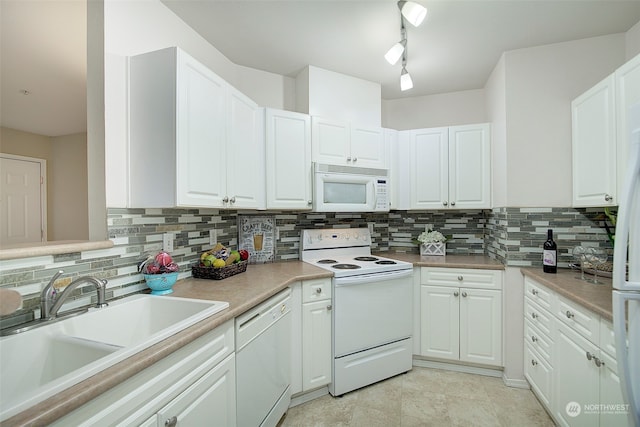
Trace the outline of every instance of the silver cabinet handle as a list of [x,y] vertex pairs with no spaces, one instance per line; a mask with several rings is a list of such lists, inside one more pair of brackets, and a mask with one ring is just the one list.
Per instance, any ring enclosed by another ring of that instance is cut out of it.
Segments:
[[225,204],[229,202],[229,199],[226,195],[222,200]]
[[467,293],[463,291],[462,293],[462,297],[467,297]]
[[358,158],[356,157],[354,157],[353,160],[354,163],[357,162]]
[[460,296],[459,295],[459,292],[458,291],[454,291],[454,294],[452,294],[456,297]]
[[177,416],[173,416],[165,421],[165,427],[175,427],[177,424]]
[[318,287],[317,289],[316,287],[316,292],[317,294],[321,294],[322,292],[322,288]]
[[588,351],[587,350],[586,355],[587,360],[591,361],[592,360],[594,356]]
[[532,291],[531,291],[533,295],[538,295],[538,290],[536,289],[532,289]]
[[236,198],[234,195],[230,200],[230,201],[232,204],[236,202]]
[[448,202],[447,201],[443,201],[443,205],[446,206],[448,205]]
[[531,315],[533,319],[537,319],[538,315],[534,312],[532,312]]
[[328,311],[331,311],[332,309],[332,305],[328,305],[327,308]]
[[613,200],[613,197],[608,194],[605,194],[604,198],[606,202],[609,202]]
[[531,361],[532,366],[535,366],[539,363],[533,359]]
[[453,200],[451,203],[451,206],[455,206],[456,204],[455,200],[454,202]]
[[351,162],[352,160],[352,158],[351,157],[347,157],[346,161],[347,159],[347,162]]
[[598,368],[599,367],[600,367],[605,364],[605,362],[600,360],[599,358],[595,357],[594,358],[594,362]]
[[567,318],[571,319],[572,318],[574,317],[574,314],[568,310],[567,310],[565,314]]
[[463,279],[463,275],[462,277],[461,275],[457,277],[458,281],[462,281]]
[[312,205],[312,200],[308,200],[307,203],[307,205]]
[[537,342],[538,339],[537,338],[535,335],[532,335],[531,338],[532,342]]

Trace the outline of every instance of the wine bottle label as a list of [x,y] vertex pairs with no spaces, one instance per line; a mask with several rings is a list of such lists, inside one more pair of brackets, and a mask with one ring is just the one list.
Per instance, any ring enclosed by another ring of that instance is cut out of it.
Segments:
[[555,266],[557,265],[556,256],[557,251],[555,250],[543,250],[543,265],[551,266]]

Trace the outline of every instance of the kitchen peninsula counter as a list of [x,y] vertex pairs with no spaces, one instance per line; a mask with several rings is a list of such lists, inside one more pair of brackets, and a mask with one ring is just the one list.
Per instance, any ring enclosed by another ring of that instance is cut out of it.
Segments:
[[[553,291],[577,303],[608,320],[612,322],[612,282],[610,278],[597,277],[603,283],[599,284],[595,284],[584,281],[579,278],[581,272],[569,269],[558,269],[557,274],[544,273],[541,268],[535,268],[521,268],[520,270],[525,277],[529,277]],[[594,276],[584,275],[588,278]]]

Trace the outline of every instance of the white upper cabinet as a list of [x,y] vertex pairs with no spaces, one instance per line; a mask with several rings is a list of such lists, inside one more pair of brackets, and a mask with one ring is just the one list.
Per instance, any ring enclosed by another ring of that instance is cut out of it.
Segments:
[[267,209],[302,210],[312,208],[311,135],[310,117],[306,114],[270,109],[265,109],[266,147],[266,175]]
[[612,74],[581,95],[572,102],[572,154],[573,176],[573,207],[585,207],[614,206],[620,203],[618,199],[627,165],[630,133],[627,117],[629,108],[640,101],[640,54],[626,63]]
[[[462,126],[413,130],[409,132],[409,157],[399,161],[399,167],[408,162],[409,167],[410,209],[482,209],[490,207],[490,131],[489,124],[478,124]],[[407,191],[400,188],[398,197],[402,208],[402,191]]]
[[319,163],[375,168],[387,168],[387,160],[384,133],[382,128],[370,128],[357,126],[348,122],[317,117],[312,117],[312,161]]
[[175,206],[260,209],[264,207],[264,143],[260,111],[255,103],[232,87],[208,68],[177,48],[167,48],[130,58],[130,194],[129,207],[171,207]]
[[617,204],[616,175],[616,131],[614,98],[615,86],[614,77],[612,74],[572,102],[572,156],[573,190],[573,203],[574,207],[589,206],[608,206]]

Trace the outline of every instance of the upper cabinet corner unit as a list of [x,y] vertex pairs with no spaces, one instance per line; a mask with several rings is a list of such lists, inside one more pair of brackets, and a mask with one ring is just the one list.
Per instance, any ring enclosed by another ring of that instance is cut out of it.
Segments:
[[377,127],[363,127],[347,121],[336,120],[312,116],[311,120],[312,126],[312,161],[319,163],[384,169],[388,168],[384,132],[382,128]]
[[398,161],[409,166],[404,172],[400,171],[399,184],[397,188],[399,209],[484,209],[491,208],[490,125],[486,123],[470,125],[437,128],[419,129],[400,132]]
[[263,209],[265,205],[264,194],[264,117],[256,103],[238,91],[202,64],[178,48],[173,47],[130,57],[130,142],[129,146],[130,176],[129,207],[201,207],[251,209]]
[[640,101],[640,54],[623,65],[610,75],[578,97],[571,103],[572,113],[572,151],[573,207],[593,207],[618,205],[619,190],[625,173],[630,134],[627,121],[628,108]]

